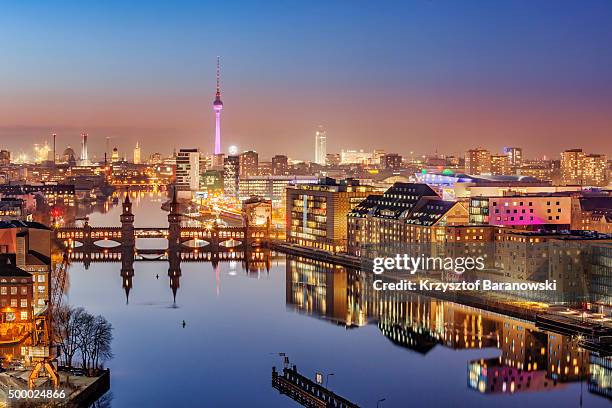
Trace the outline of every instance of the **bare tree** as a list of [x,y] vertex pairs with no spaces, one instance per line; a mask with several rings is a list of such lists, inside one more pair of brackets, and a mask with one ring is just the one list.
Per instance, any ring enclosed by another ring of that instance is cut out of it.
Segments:
[[90,364],[91,352],[95,330],[95,317],[86,312],[81,317],[79,323],[80,329],[77,337],[79,350],[81,355],[82,367],[86,369],[90,368]]
[[111,349],[113,327],[102,315],[94,316],[83,309],[70,306],[63,306],[62,308],[55,310],[54,323],[54,341],[60,348],[64,357],[65,366],[72,367],[75,359],[80,357],[82,368],[88,370],[98,370],[104,362],[113,357]]
[[87,313],[83,308],[75,308],[66,304],[61,309],[55,310],[54,323],[55,328],[54,332],[55,342],[59,345],[64,357],[65,366],[72,367],[74,357],[80,347],[80,340],[79,342],[82,321]]
[[113,357],[111,349],[111,343],[113,338],[112,331],[113,329],[111,324],[102,316],[99,315],[94,318],[94,328],[90,351],[91,368],[96,369],[100,368],[101,363]]

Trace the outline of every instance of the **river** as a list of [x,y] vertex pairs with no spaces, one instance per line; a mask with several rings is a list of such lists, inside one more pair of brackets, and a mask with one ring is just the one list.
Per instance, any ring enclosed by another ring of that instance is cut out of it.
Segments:
[[[569,338],[537,330],[532,324],[451,303],[419,297],[400,303],[388,301],[369,302],[361,295],[365,278],[358,273],[285,256],[274,256],[267,267],[246,270],[241,262],[221,262],[216,269],[210,262],[180,262],[180,281],[174,301],[166,261],[135,261],[129,302],[122,284],[121,262],[83,264],[75,261],[70,267],[67,302],[106,317],[114,325],[113,359],[106,363],[111,370],[112,407],[203,406],[225,407],[252,406],[282,407],[298,405],[271,387],[271,366],[283,366],[283,352],[302,374],[313,379],[319,371],[329,389],[362,407],[375,407],[380,399],[382,407],[421,406],[580,406],[610,406],[610,400],[599,394],[610,393],[612,380],[610,360],[602,360],[578,349]],[[162,196],[145,193],[133,195],[135,227],[166,227],[166,213],[160,209]],[[120,206],[112,206],[105,213],[96,210],[89,216],[92,226],[119,225]],[[163,245],[156,239],[136,241],[139,248]]]

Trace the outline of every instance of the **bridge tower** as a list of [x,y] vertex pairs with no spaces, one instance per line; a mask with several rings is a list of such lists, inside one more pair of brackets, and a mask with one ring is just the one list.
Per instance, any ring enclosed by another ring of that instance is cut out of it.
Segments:
[[125,291],[126,297],[126,304],[130,303],[129,302],[129,294],[132,287],[134,272],[133,264],[134,262],[134,248],[129,246],[122,246],[121,251],[121,270],[120,274],[122,279],[122,286]]
[[168,268],[169,283],[173,296],[173,303],[176,304],[176,298],[177,292],[180,286],[181,269],[180,264],[181,262],[180,253],[178,250],[178,246],[171,246],[168,251],[168,255],[169,269]]
[[172,200],[170,204],[170,210],[168,216],[168,246],[169,250],[176,248],[180,244],[181,216],[180,209],[180,205],[177,199],[176,187],[174,187],[173,190]]
[[132,204],[129,197],[129,190],[126,190],[126,195],[124,201],[122,205],[123,210],[120,219],[121,223],[122,241],[122,246],[135,247],[134,222],[134,215],[132,212]]

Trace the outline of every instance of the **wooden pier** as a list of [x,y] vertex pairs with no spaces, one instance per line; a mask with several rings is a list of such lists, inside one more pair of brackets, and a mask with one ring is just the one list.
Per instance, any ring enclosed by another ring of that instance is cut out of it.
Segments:
[[303,406],[311,408],[358,408],[359,406],[336,394],[321,385],[298,373],[295,365],[290,368],[284,368],[282,376],[277,372],[276,367],[272,367],[272,386],[282,394],[285,394]]

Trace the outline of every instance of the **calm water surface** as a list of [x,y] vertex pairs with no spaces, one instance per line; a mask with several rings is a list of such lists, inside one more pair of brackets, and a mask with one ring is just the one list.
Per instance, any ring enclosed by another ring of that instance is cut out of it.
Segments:
[[[342,269],[331,271],[307,261],[276,257],[268,270],[246,272],[240,262],[223,262],[216,269],[208,262],[182,262],[180,283],[174,303],[168,276],[168,263],[163,261],[137,261],[128,304],[120,275],[121,263],[91,263],[87,269],[80,263],[72,263],[68,302],[105,316],[115,327],[113,347],[115,358],[108,363],[112,374],[112,407],[275,406],[298,406],[295,402],[271,388],[271,367],[282,365],[278,352],[285,352],[302,373],[313,379],[315,372],[330,373],[328,388],[363,407],[375,407],[378,399],[385,398],[382,407],[421,406],[580,406],[610,406],[610,400],[589,391],[588,382],[575,375],[572,363],[563,362],[563,349],[570,340],[536,331],[531,325],[447,303],[420,298],[402,305],[390,304],[367,307],[360,304],[363,300],[353,295],[360,279]],[[486,392],[478,392],[479,383],[473,372],[489,359],[500,357],[525,365],[540,361],[539,370],[531,373],[530,391],[516,388],[513,394],[501,392],[501,384],[479,382]],[[147,194],[134,199],[135,225],[166,227],[166,213],[160,210],[162,197]],[[120,207],[113,207],[105,214],[97,212],[90,216],[91,225],[119,225]],[[577,356],[579,365],[601,373],[601,369],[589,363],[590,355],[569,349],[572,361]],[[163,247],[164,242],[147,242],[137,241],[137,247]],[[559,366],[562,374],[550,374],[550,366]],[[517,351],[522,340],[526,343],[527,352]],[[558,362],[549,362],[558,348]],[[609,370],[603,378],[611,382]],[[565,365],[569,365],[569,374],[563,373]]]

